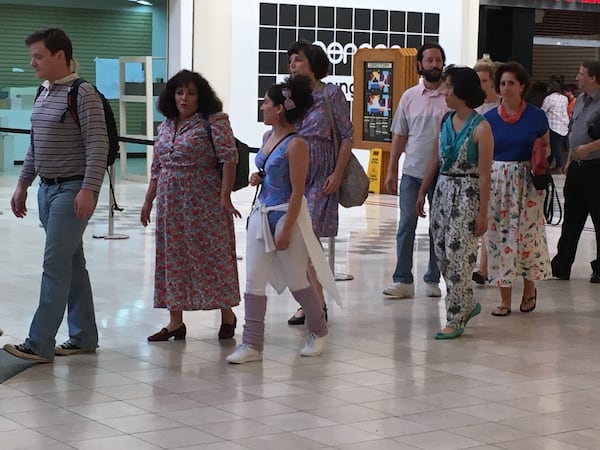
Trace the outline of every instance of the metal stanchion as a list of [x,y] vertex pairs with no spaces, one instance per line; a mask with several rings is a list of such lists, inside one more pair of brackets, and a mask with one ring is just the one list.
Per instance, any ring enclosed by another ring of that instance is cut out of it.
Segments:
[[109,208],[108,229],[108,233],[103,235],[93,235],[93,238],[100,239],[117,240],[128,239],[130,236],[123,234],[114,234],[114,213],[116,202],[114,194],[114,190],[112,188],[115,184],[114,164],[108,168],[109,176],[109,185],[111,186],[109,194]]
[[328,237],[328,258],[329,264],[334,276],[335,281],[349,281],[354,279],[354,275],[343,273],[335,273],[335,237]]

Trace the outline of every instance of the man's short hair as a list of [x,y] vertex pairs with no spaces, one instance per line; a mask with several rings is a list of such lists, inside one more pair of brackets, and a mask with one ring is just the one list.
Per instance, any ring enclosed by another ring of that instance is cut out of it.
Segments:
[[589,76],[591,77],[595,77],[596,84],[600,84],[600,61],[596,60],[586,60],[582,62],[581,66],[585,68],[587,71]]
[[70,39],[62,29],[58,28],[48,28],[39,30],[32,33],[25,39],[25,43],[28,47],[37,42],[43,41],[45,46],[50,52],[53,55],[60,50],[64,51],[67,67],[71,64],[73,52],[72,43]]
[[442,57],[442,61],[445,65],[446,57],[445,53],[442,47],[437,43],[427,42],[429,43],[425,43],[418,49],[417,56],[417,61],[421,63],[422,63],[424,55],[424,52],[429,49],[438,49],[440,52]]

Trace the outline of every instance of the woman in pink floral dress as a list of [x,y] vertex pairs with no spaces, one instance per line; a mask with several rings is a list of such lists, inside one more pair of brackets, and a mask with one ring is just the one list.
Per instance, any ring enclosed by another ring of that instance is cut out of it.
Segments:
[[227,115],[222,112],[222,104],[206,80],[199,74],[183,70],[170,79],[159,99],[158,108],[167,118],[160,126],[155,144],[150,182],[140,216],[143,225],[148,226],[153,200],[157,199],[156,228],[156,254],[154,308],[169,308],[170,321],[163,329],[148,337],[148,341],[159,341],[185,339],[186,327],[183,321],[183,311],[221,309],[220,340],[233,337],[237,320],[231,308],[240,303],[239,286],[235,247],[235,235],[232,215],[241,216],[231,203],[230,196],[234,180],[237,155],[234,138]]
[[[306,76],[311,80],[312,94],[314,102],[313,106],[303,118],[295,126],[298,132],[308,144],[310,159],[309,169],[305,187],[305,194],[316,237],[336,237],[338,230],[338,192],[346,166],[351,156],[353,141],[353,126],[351,121],[348,103],[344,94],[339,86],[321,81],[328,74],[329,60],[324,50],[318,46],[305,41],[300,41],[291,45],[288,50],[289,70],[292,75],[296,74]],[[326,101],[330,104],[340,144],[339,153],[336,159],[331,123],[328,118]],[[288,324],[293,325],[305,324],[304,310],[300,309],[288,320]],[[309,277],[313,285],[317,290],[326,310],[322,290],[313,271],[309,269]]]

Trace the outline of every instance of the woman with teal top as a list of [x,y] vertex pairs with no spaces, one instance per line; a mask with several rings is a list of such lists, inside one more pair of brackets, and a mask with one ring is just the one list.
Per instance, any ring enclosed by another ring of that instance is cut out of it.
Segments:
[[447,105],[452,111],[442,119],[438,148],[433,153],[420,190],[416,206],[418,215],[425,218],[424,205],[425,195],[437,176],[437,182],[431,206],[430,225],[439,266],[447,287],[446,302],[446,326],[436,334],[435,339],[452,339],[462,335],[467,322],[481,311],[481,305],[474,300],[471,284],[471,275],[477,259],[478,239],[486,230],[488,221],[487,213],[490,194],[490,177],[493,152],[493,136],[489,124],[474,109],[483,103],[485,96],[476,72],[469,68],[450,67],[444,74]]

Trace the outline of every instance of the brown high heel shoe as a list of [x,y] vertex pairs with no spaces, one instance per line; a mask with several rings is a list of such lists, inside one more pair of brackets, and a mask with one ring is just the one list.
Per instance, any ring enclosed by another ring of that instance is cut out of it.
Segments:
[[218,336],[218,340],[229,339],[233,338],[235,333],[235,329],[237,325],[237,318],[235,315],[234,318],[233,324],[222,323],[219,330]]
[[174,337],[174,340],[185,340],[186,334],[186,327],[184,323],[180,327],[172,331],[168,331],[168,328],[163,328],[158,332],[148,337],[147,340],[150,342],[168,341],[172,337]]

